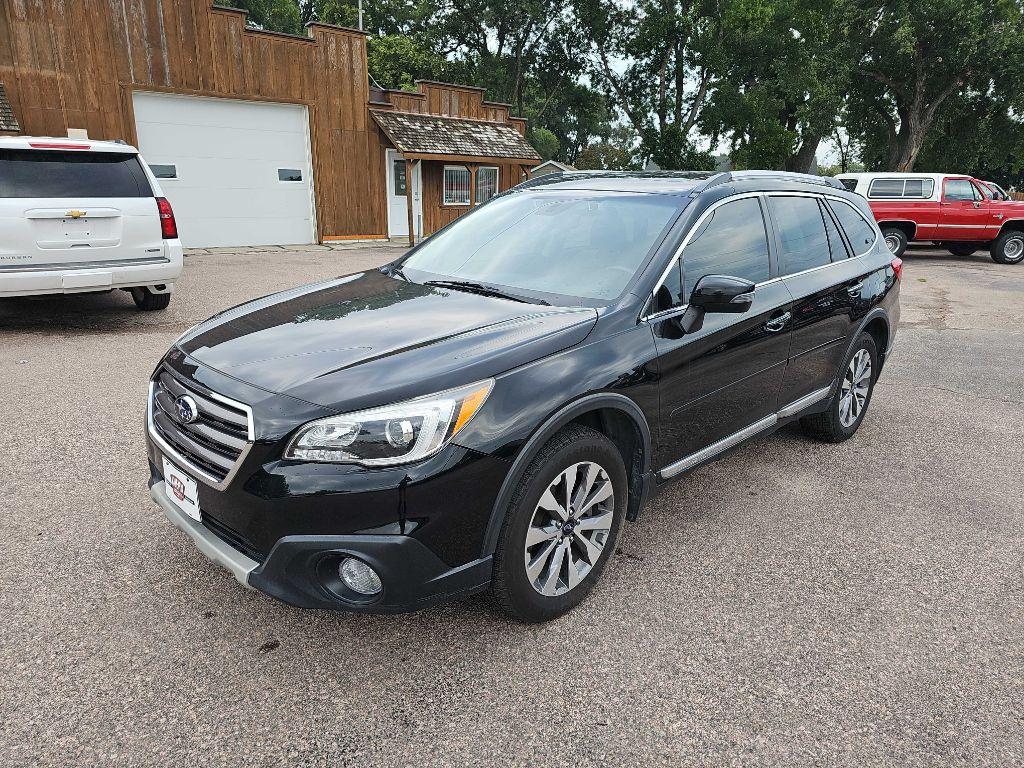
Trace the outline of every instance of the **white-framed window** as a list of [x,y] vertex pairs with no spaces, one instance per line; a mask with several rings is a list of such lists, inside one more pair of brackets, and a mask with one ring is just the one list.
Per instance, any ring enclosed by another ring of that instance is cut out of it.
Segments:
[[455,166],[445,165],[443,169],[443,205],[454,205],[469,206],[471,201],[471,175],[469,169],[464,166]]
[[871,181],[867,196],[871,199],[929,199],[934,191],[934,180],[919,178],[876,178]]
[[482,166],[478,168],[477,172],[476,191],[476,204],[482,204],[498,193],[499,181],[499,167]]
[[288,168],[279,168],[277,172],[279,181],[286,182],[302,182],[302,172],[300,169]]

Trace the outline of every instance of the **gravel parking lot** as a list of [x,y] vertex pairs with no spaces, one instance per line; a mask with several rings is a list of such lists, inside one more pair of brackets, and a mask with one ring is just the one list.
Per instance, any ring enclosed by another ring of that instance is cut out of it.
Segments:
[[301,611],[242,588],[198,552],[149,500],[142,425],[147,377],[164,350],[186,328],[222,308],[285,287],[369,267],[393,258],[397,249],[380,247],[192,255],[169,311],[137,314],[128,294],[0,301],[0,533],[0,766],[137,765],[739,765],[1021,765],[1024,752],[1024,267],[998,266],[984,253],[960,259],[935,251],[911,251],[905,259],[902,326],[861,433],[839,447],[814,444],[790,429],[762,439],[670,486],[625,533],[617,555],[591,599],[564,619],[540,627],[510,624],[482,598],[395,618]]

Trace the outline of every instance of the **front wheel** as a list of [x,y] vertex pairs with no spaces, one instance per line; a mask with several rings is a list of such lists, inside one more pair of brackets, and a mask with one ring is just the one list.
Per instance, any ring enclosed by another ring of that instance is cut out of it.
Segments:
[[1004,231],[991,245],[991,255],[994,261],[1001,264],[1017,264],[1024,261],[1024,232],[1015,230]]
[[901,257],[908,245],[908,235],[901,229],[890,227],[886,227],[881,230],[886,245],[895,257]]
[[584,600],[600,576],[614,550],[627,505],[626,470],[619,449],[604,435],[587,427],[572,425],[559,432],[544,446],[530,464],[510,502],[495,553],[492,590],[500,606],[513,617],[526,622],[542,622],[561,616]]
[[858,429],[866,413],[873,391],[878,372],[878,353],[873,337],[866,333],[861,333],[848,356],[841,373],[842,379],[827,411],[802,418],[800,422],[805,433],[821,441],[837,443],[849,439]]

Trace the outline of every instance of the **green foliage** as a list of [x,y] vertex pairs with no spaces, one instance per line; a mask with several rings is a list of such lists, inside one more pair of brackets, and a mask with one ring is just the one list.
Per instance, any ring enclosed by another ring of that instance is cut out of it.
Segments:
[[381,87],[392,89],[416,90],[414,84],[417,79],[445,80],[448,66],[444,58],[412,38],[404,35],[386,35],[371,38],[369,42],[368,61],[370,74]]
[[304,34],[303,24],[299,4],[294,0],[221,0],[218,4],[248,10],[248,24],[258,28],[294,34]]
[[544,160],[548,160],[555,159],[558,154],[560,146],[557,136],[551,131],[546,128],[540,127],[530,129],[528,136],[528,140]]
[[612,129],[607,136],[583,149],[576,160],[575,166],[582,170],[638,170],[642,168],[642,163],[638,153],[638,137],[631,127],[623,125]]

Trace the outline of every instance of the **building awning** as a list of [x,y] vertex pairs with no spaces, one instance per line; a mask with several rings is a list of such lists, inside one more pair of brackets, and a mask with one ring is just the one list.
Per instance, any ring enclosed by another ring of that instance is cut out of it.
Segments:
[[0,131],[9,132],[20,132],[21,129],[12,107],[8,99],[3,83],[0,83]]
[[517,161],[524,165],[534,165],[542,159],[518,131],[509,124],[426,114],[371,110],[371,115],[397,150],[410,159],[455,159],[468,162],[500,159]]

